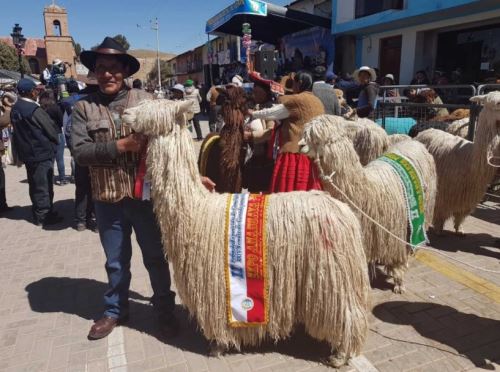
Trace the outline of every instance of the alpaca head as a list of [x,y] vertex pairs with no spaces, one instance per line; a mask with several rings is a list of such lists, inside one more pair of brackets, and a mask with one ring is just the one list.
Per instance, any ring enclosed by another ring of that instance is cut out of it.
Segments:
[[320,115],[311,120],[305,127],[302,139],[299,143],[301,147],[301,152],[314,159],[323,156],[325,146],[329,144],[337,142],[343,138],[347,138],[347,134],[345,126],[345,121],[342,117],[330,115]]
[[484,117],[487,124],[494,133],[498,136],[500,135],[500,91],[494,91],[484,95],[473,97],[470,100],[475,103],[482,105],[483,107],[478,125],[479,126],[483,125],[481,118]]
[[192,101],[173,101],[162,99],[156,100],[146,100],[136,107],[125,110],[122,118],[124,122],[130,125],[135,132],[142,133],[150,137],[161,136],[165,136],[187,125],[185,114],[192,106]]
[[477,129],[476,136],[474,141],[485,141],[481,144],[487,147],[487,153],[488,161],[492,166],[491,159],[497,159],[500,152],[500,91],[495,91],[484,95],[473,97],[472,96],[471,101],[484,106],[480,114]]

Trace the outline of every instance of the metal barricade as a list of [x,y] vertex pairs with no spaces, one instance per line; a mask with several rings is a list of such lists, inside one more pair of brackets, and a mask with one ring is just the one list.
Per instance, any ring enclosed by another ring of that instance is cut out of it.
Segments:
[[[379,95],[376,107],[370,118],[380,124],[389,134],[398,133],[407,133],[411,127],[418,123],[434,121],[437,117],[449,115],[453,111],[459,109],[465,109],[470,110],[469,132],[468,139],[473,139],[478,112],[478,106],[471,103],[469,99],[477,94],[476,86],[470,85],[397,85],[395,86],[381,86],[379,90]],[[411,101],[408,96],[416,96],[428,89],[433,89],[440,98],[431,103],[416,103],[413,98]]]
[[486,94],[492,91],[500,91],[500,84],[486,84],[478,86],[477,90],[477,94],[480,95]]

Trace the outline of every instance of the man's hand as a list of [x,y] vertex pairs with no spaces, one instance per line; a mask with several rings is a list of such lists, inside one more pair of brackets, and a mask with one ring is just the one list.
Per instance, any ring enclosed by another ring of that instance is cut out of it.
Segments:
[[213,192],[215,191],[215,187],[216,185],[210,178],[206,177],[201,177],[201,181],[204,186],[208,191]]
[[141,134],[133,133],[126,137],[121,139],[116,142],[117,149],[119,153],[131,152],[134,153],[139,153],[143,148],[146,145],[147,137]]

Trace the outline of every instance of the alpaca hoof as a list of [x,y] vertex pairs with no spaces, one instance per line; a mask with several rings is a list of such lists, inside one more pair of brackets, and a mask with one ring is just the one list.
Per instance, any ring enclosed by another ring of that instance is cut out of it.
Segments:
[[464,230],[462,229],[464,228],[460,228],[456,230],[455,233],[458,237],[460,237],[464,238],[466,235]]
[[226,350],[223,346],[216,344],[210,344],[209,347],[209,356],[212,357],[217,358],[222,357]]
[[348,356],[344,353],[335,353],[331,355],[330,355],[326,362],[326,364],[330,366],[335,368],[339,368],[347,364],[349,360]]
[[406,290],[404,286],[402,285],[395,284],[393,289],[393,293],[398,294],[404,294]]

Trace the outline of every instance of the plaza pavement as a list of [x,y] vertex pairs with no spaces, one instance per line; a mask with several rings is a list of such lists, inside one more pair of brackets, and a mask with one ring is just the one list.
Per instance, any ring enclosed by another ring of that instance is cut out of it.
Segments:
[[[207,357],[207,343],[179,303],[177,313],[182,325],[182,334],[173,340],[163,340],[157,331],[154,314],[148,300],[152,293],[137,244],[133,248],[131,296],[131,319],[126,325],[118,328],[106,339],[90,342],[86,337],[93,320],[100,315],[102,308],[102,295],[106,287],[103,252],[97,234],[87,231],[79,233],[72,229],[74,186],[55,187],[55,207],[65,218],[64,222],[49,230],[43,230],[30,223],[30,206],[25,170],[9,166],[6,170],[8,203],[17,208],[0,219],[0,371],[170,371],[218,371],[325,371],[332,370],[320,363],[328,354],[328,347],[306,336],[301,329],[289,340],[229,354],[218,359]],[[384,280],[377,280],[371,293],[372,309],[369,334],[361,354],[341,371],[425,371],[500,370],[500,275],[471,268],[431,252],[421,252],[411,262],[406,279],[407,293],[395,296]],[[461,239],[450,234],[440,238],[431,236],[432,244],[446,254],[475,266],[494,271],[500,271],[500,198],[491,198],[465,223],[466,237]],[[207,123],[202,122],[206,132]]]

